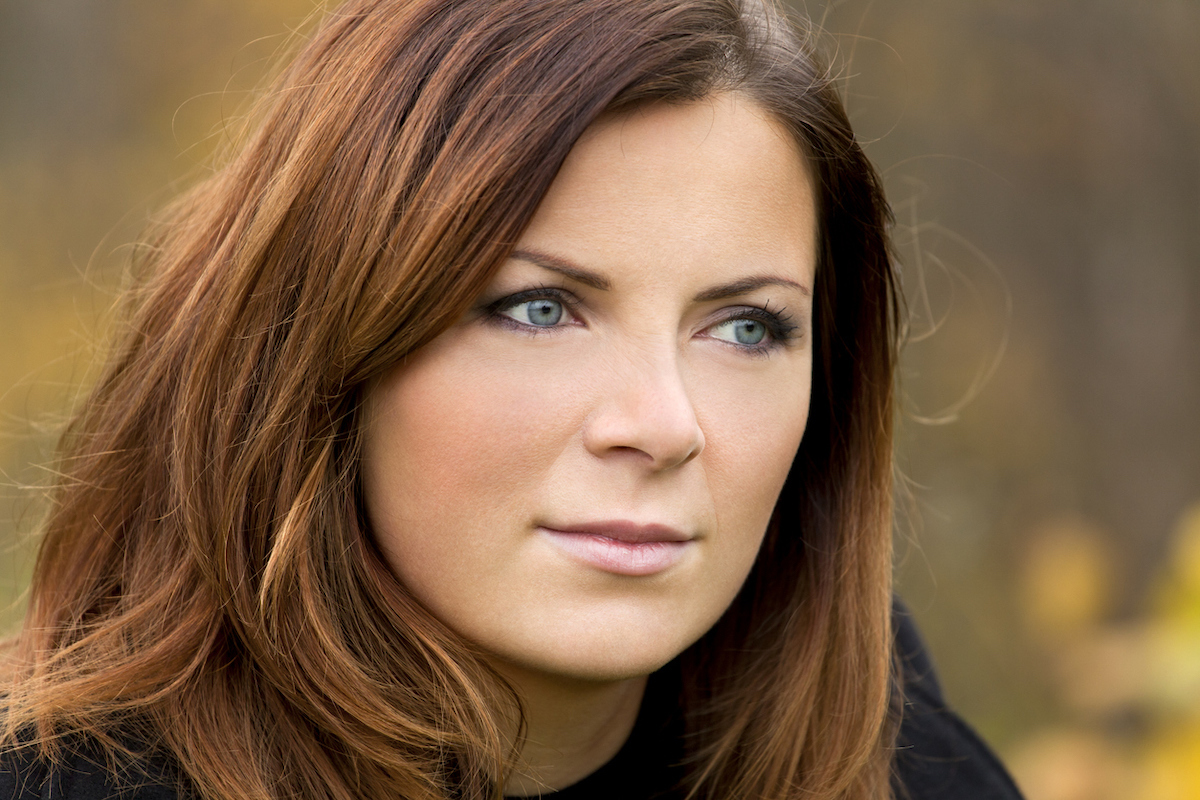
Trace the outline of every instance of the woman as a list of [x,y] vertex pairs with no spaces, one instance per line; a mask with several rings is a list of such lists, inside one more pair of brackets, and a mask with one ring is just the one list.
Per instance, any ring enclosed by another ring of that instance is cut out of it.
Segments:
[[66,433],[55,505],[47,521],[26,623],[12,651],[5,734],[8,793],[52,791],[83,799],[134,786],[154,797],[273,798],[612,796],[876,798],[963,790],[1017,796],[984,747],[945,712],[909,628],[891,634],[891,431],[898,302],[886,236],[888,213],[875,173],[856,144],[828,75],[778,11],[756,0],[350,0],[327,17],[265,99],[258,127],[230,163],[182,200],[145,249],[130,296],[129,324],[108,368]]

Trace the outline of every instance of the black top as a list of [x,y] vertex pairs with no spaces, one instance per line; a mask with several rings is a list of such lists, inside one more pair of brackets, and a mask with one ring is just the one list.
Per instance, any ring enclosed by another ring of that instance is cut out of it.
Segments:
[[[934,669],[910,616],[899,606],[895,613],[896,646],[902,662],[905,700],[895,759],[893,783],[897,800],[1021,800],[1020,792],[990,749],[945,703]],[[651,678],[643,705],[628,741],[613,759],[583,780],[557,792],[542,794],[543,800],[651,800],[671,800],[683,796],[672,790],[681,775],[677,765],[682,755],[682,729],[677,711],[672,705],[671,677],[656,675]],[[27,755],[10,752],[0,753],[0,800],[105,800],[118,797],[134,800],[180,800],[165,766],[153,763],[136,773],[111,776],[100,757],[84,751],[73,754],[63,768],[52,768],[41,761],[30,761]]]
[[[930,658],[908,611],[897,601],[893,616],[896,646],[902,664],[904,687],[904,705],[893,772],[893,787],[897,800],[1021,800],[1020,792],[1001,763],[975,732],[946,704]],[[542,800],[610,800],[614,798],[657,798],[661,800],[679,800],[684,794],[674,790],[682,772],[669,766],[680,762],[682,726],[670,699],[676,694],[671,678],[660,673],[653,676],[631,737],[613,759],[583,780],[557,792],[541,794]]]

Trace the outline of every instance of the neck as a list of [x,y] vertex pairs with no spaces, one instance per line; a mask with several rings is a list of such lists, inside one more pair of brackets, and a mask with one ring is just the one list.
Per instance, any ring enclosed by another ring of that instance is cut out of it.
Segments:
[[533,673],[510,665],[496,664],[497,670],[517,688],[525,708],[526,734],[517,768],[505,783],[505,795],[532,796],[564,788],[586,777],[615,756],[630,735],[637,717],[647,680],[644,676],[617,681],[595,682],[561,679]]

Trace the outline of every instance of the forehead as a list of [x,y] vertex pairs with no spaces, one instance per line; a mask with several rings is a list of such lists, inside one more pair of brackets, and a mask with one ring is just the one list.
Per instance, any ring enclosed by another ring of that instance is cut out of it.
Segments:
[[795,266],[810,278],[816,250],[816,214],[810,169],[798,143],[783,126],[753,100],[735,93],[725,93],[687,104],[654,103],[603,116],[587,129],[573,148],[526,231],[524,243],[558,250],[565,246],[574,251],[560,254],[602,267],[628,266],[628,258],[675,275],[683,265],[722,263],[734,268],[759,264]]

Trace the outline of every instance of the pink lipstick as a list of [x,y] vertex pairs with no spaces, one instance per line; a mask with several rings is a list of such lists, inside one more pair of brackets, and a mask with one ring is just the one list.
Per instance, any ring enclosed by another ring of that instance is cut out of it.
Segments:
[[669,526],[654,524],[643,525],[627,521],[618,520],[592,523],[572,523],[561,528],[542,526],[538,529],[558,547],[572,557],[603,571],[626,576],[648,576],[662,572],[679,562],[692,541],[691,537]]

